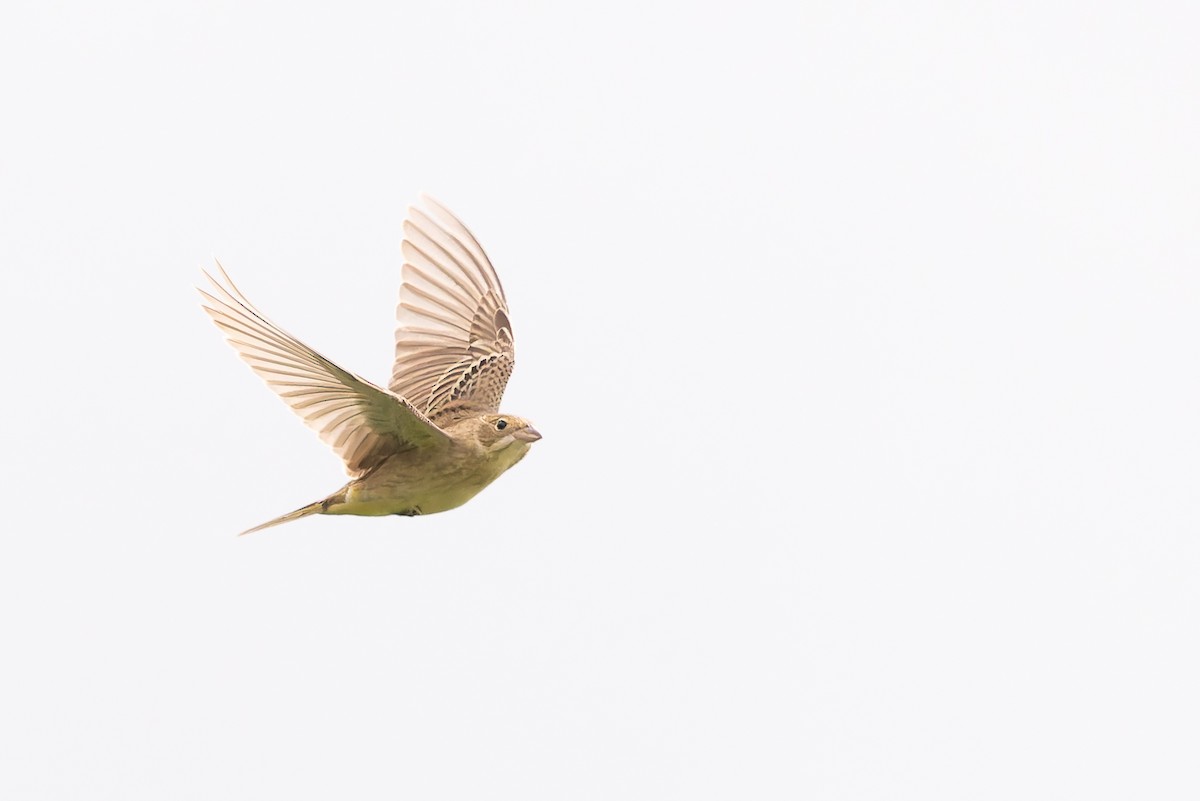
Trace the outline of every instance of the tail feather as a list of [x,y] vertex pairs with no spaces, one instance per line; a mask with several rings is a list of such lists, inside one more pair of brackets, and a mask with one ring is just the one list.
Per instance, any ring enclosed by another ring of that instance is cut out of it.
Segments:
[[325,510],[327,501],[323,500],[312,503],[294,511],[273,519],[242,532],[237,536],[242,536],[278,525],[315,514],[320,514]]

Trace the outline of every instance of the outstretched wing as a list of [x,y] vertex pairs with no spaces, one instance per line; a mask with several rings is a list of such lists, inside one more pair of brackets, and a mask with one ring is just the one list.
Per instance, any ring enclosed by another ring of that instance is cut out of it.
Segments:
[[276,326],[262,314],[242,295],[218,262],[221,281],[206,273],[215,293],[200,290],[206,301],[204,308],[245,362],[344,460],[348,474],[360,478],[392,454],[448,441],[449,437],[408,402],[344,370]]
[[390,389],[432,419],[454,415],[456,409],[465,406],[476,412],[496,412],[514,364],[513,336],[505,296],[495,271],[477,240],[455,216],[435,200],[423,194],[420,207],[410,207],[404,224],[402,284],[397,312],[396,355]]

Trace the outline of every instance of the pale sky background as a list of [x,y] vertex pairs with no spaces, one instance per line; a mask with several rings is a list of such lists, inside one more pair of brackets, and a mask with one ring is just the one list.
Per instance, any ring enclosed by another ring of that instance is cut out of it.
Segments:
[[[5,303],[0,580],[0,797],[8,799],[1193,799],[1200,794],[1200,80],[1199,15],[1190,3],[628,4],[454,4],[77,3],[6,2],[0,21],[0,242]],[[434,193],[473,228],[505,281],[519,356],[503,409],[531,419],[546,436],[523,462],[461,510],[419,519],[313,518],[239,540],[234,533],[323,496],[344,482],[339,462],[236,357],[198,307],[194,286],[215,255],[267,315],[345,367],[382,384],[390,373],[402,216],[419,191]]]

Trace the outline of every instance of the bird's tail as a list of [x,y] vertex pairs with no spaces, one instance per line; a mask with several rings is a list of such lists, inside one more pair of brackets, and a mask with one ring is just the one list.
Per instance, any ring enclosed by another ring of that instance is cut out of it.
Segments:
[[325,511],[327,507],[328,499],[324,500],[318,501],[249,529],[238,535],[241,536],[315,514],[319,514]]

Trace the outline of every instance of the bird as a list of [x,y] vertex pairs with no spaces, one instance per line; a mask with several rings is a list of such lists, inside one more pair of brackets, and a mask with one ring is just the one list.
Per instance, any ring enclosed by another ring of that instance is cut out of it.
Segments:
[[508,305],[497,273],[477,240],[451,211],[424,193],[407,211],[403,224],[401,283],[392,374],[387,389],[345,370],[272,322],[246,298],[215,259],[217,276],[202,270],[211,287],[200,289],[202,307],[240,356],[342,460],[350,481],[326,497],[244,531],[242,536],[312,515],[413,516],[444,512],[463,505],[524,457],[541,435],[527,419],[499,412],[500,402],[516,361]]

